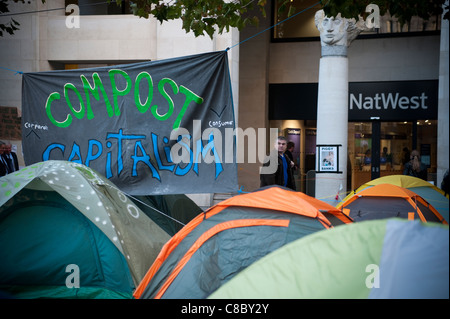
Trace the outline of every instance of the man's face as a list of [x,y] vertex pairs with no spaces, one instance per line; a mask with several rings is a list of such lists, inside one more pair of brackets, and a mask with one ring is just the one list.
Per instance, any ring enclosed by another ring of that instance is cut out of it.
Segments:
[[0,145],[0,154],[3,154],[5,149],[5,145],[3,144],[4,145]]
[[280,154],[285,152],[287,146],[287,142],[284,140],[282,140],[278,139],[275,144],[276,149],[277,149]]
[[323,32],[321,32],[321,38],[322,42],[328,45],[335,45],[333,44],[345,45],[344,40],[345,33],[344,26],[344,20],[339,17],[333,18],[335,17],[325,17],[322,23]]

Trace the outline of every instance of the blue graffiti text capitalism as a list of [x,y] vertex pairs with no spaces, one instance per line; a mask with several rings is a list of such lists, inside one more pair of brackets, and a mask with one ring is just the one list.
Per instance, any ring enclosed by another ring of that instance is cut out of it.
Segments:
[[[170,139],[176,139],[177,143],[170,147],[168,138],[163,136],[162,140],[163,144],[162,150],[159,146],[161,139],[157,134],[151,132],[151,145],[149,150],[148,143],[142,143],[148,137],[144,135],[123,134],[123,130],[119,129],[118,133],[107,133],[105,144],[95,139],[89,140],[87,151],[84,156],[79,144],[74,141],[69,150],[67,145],[59,143],[51,143],[44,151],[42,157],[43,161],[52,159],[52,156],[60,157],[61,153],[64,159],[89,166],[95,161],[105,161],[105,175],[108,179],[114,176],[118,176],[124,171],[124,162],[132,161],[132,165],[127,164],[126,166],[131,168],[131,176],[135,177],[138,176],[138,165],[145,165],[150,170],[152,177],[161,182],[161,171],[168,171],[178,176],[183,176],[192,170],[198,175],[199,173],[199,164],[203,158],[208,163],[208,158],[212,158],[215,165],[215,179],[219,176],[223,170],[223,166],[221,160],[221,156],[218,149],[215,144],[214,134],[209,135],[206,145],[205,146],[201,138],[194,140],[191,135],[187,134],[179,135],[171,135]],[[129,154],[130,146],[131,141],[134,150],[125,159],[122,154]],[[112,164],[117,164],[117,171],[113,173]],[[124,142],[127,146],[127,152],[124,152],[123,147]],[[113,152],[112,149],[116,149],[118,153]],[[180,151],[183,155],[177,156]],[[177,160],[173,160],[175,156]]]

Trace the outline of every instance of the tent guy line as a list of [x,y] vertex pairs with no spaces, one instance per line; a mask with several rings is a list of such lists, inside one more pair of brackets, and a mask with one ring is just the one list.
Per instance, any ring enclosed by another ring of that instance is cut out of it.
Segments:
[[158,213],[182,225],[183,226],[185,226],[185,224],[163,212],[147,204],[135,197],[127,193],[122,190],[118,189],[118,188],[111,185],[106,185],[119,191],[123,193],[130,198],[131,198],[146,206],[147,207],[152,209]]
[[[290,19],[295,17],[300,14],[305,12],[320,4],[320,1],[316,3],[297,13],[275,24],[255,34],[232,46],[227,48],[226,51],[227,51],[259,35],[265,32],[270,30],[276,26],[285,22]],[[325,7],[327,5],[326,3]]]

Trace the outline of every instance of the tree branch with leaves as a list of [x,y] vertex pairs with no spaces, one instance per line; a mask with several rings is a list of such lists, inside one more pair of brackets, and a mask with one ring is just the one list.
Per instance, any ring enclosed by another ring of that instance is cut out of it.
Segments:
[[[228,33],[231,28],[235,27],[240,30],[247,25],[254,25],[258,24],[259,20],[257,16],[247,17],[244,15],[257,7],[264,17],[266,16],[265,10],[266,0],[235,0],[231,1],[223,0],[180,0],[176,1],[146,0],[133,0],[131,6],[134,14],[140,17],[147,18],[152,15],[160,22],[177,19],[182,19],[182,28],[187,32],[192,31],[196,37],[206,34],[212,38],[216,30],[220,35],[225,29]],[[118,5],[127,0],[117,0]]]
[[[205,33],[212,37],[216,29],[220,35],[224,30],[229,31],[229,27],[235,27],[240,30],[247,25],[257,25],[260,19],[255,15],[248,15],[253,9],[258,8],[264,18],[266,15],[266,0],[173,0],[169,1],[153,0],[133,0],[133,9],[135,15],[146,18],[152,15],[162,23],[169,20],[181,18],[183,22],[182,28],[187,32],[192,31],[197,37]],[[388,12],[397,18],[402,25],[410,21],[413,16],[417,16],[426,20],[432,16],[444,14],[444,19],[448,19],[448,0],[318,0],[327,16],[335,16],[340,12],[342,17],[350,19],[354,17],[357,21],[361,16],[364,20],[369,13],[365,12],[368,4],[376,4],[380,9],[380,14],[383,15]],[[288,11],[287,17],[292,16],[297,10],[291,0],[273,0],[278,2],[279,11]],[[117,0],[118,3],[129,0]]]
[[[110,2],[115,2],[119,5],[129,4],[134,15],[144,18],[154,17],[161,23],[171,20],[182,19],[182,28],[187,32],[193,32],[196,37],[206,34],[212,38],[216,31],[220,34],[233,28],[241,29],[249,25],[257,25],[261,16],[266,18],[266,9],[267,0],[131,0],[106,0]],[[369,15],[365,10],[368,4],[378,4],[381,16],[388,12],[403,24],[410,21],[413,16],[417,16],[426,20],[430,17],[443,14],[448,21],[449,9],[448,0],[317,0],[322,6],[327,16],[335,16],[339,13],[345,18],[358,20],[360,16],[364,19]],[[295,5],[289,0],[271,0],[278,1],[279,11],[288,10],[288,17],[292,16],[296,11]],[[0,25],[0,37],[3,31],[13,34],[19,28],[19,23],[13,19],[8,22]],[[0,14],[8,12],[8,0],[0,0]],[[13,0],[16,2],[25,0]],[[44,4],[46,0],[41,0]]]
[[388,11],[391,16],[395,16],[402,25],[409,22],[414,15],[425,20],[429,19],[430,17],[444,14],[444,19],[449,19],[448,11],[449,7],[448,0],[322,0],[321,3],[323,5],[325,14],[329,16],[335,16],[340,12],[342,17],[351,19],[352,18],[358,19],[359,15],[365,19],[369,13],[365,12],[367,5],[372,4],[376,4],[380,10],[380,15],[385,15]]
[[[15,20],[11,18],[8,22],[4,23],[0,23],[0,37],[4,36],[3,35],[3,32],[7,32],[7,33],[12,35],[15,31],[19,30],[20,23]],[[0,15],[9,12],[7,0],[0,0]]]

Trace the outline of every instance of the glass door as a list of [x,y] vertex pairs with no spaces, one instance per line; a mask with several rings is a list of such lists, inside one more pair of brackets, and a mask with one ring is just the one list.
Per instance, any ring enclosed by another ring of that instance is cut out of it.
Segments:
[[380,176],[395,175],[402,175],[404,166],[410,159],[410,153],[412,149],[413,133],[413,122],[381,122],[380,148],[381,146],[380,155]]
[[419,120],[416,122],[417,128],[417,142],[414,147],[418,150],[420,154],[420,158],[421,162],[427,166],[427,180],[437,186],[437,169],[437,120]]
[[348,155],[347,180],[352,182],[348,184],[347,190],[355,189],[361,185],[371,180],[372,150],[372,122],[354,122],[349,123],[348,148],[349,157]]
[[412,149],[413,133],[413,122],[385,122],[373,121],[371,122],[365,122],[349,123],[349,138],[348,142],[349,158],[348,157],[351,182],[351,186],[348,190],[357,188],[368,181],[384,176],[391,175],[402,175],[405,163],[409,161],[410,153]]

